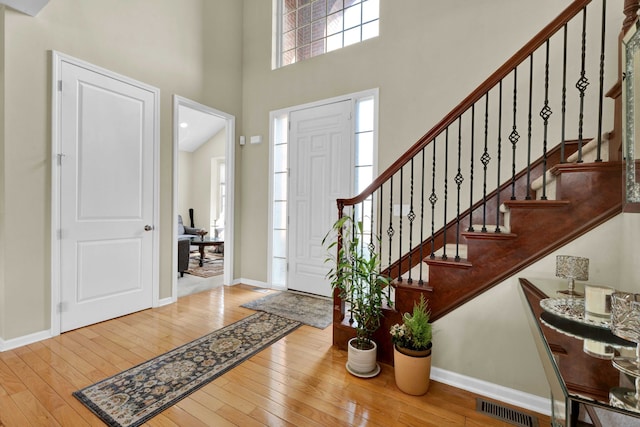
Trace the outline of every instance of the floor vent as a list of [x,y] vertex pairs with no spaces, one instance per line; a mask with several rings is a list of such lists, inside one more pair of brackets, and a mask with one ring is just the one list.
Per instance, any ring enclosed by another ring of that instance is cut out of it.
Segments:
[[501,405],[497,403],[478,398],[476,408],[477,411],[484,414],[519,427],[539,427],[538,420],[530,415],[520,411],[507,407]]

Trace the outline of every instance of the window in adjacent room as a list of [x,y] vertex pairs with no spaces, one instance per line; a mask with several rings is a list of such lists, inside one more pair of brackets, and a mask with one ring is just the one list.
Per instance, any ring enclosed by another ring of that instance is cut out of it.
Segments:
[[378,36],[379,32],[379,0],[274,0],[276,8],[275,18],[275,27],[277,31],[275,39],[275,68],[285,66]]

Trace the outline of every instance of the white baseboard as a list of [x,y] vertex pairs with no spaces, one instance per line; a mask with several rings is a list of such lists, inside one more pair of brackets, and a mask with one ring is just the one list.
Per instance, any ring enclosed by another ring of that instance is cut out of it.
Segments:
[[169,297],[167,298],[160,299],[159,298],[157,307],[160,307],[174,303],[177,301],[177,296],[176,298],[172,297]]
[[268,284],[266,282],[258,281],[250,279],[238,278],[240,279],[235,279],[232,283],[232,285],[244,284],[247,285],[262,288],[269,288]]
[[47,331],[43,331],[31,334],[8,340],[4,340],[0,339],[0,352],[11,350],[19,347],[37,342],[54,337],[49,330],[45,330]]
[[512,389],[502,386],[435,367],[431,368],[431,379],[443,383],[477,394],[538,413],[549,416],[551,415],[551,403],[550,399]]

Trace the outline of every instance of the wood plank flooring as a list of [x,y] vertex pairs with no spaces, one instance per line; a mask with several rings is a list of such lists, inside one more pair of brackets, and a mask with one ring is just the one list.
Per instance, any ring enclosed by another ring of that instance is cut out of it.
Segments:
[[[427,396],[416,397],[403,394],[395,386],[392,367],[383,364],[379,377],[366,380],[353,377],[345,371],[346,353],[332,347],[331,327],[324,330],[303,326],[297,330],[147,422],[147,426],[432,426],[506,426],[510,425],[474,411],[476,395],[433,381]],[[69,332],[58,337],[0,353],[0,426],[101,426],[105,425],[70,394],[74,391],[117,373],[254,313],[240,304],[266,295],[247,285],[219,288],[181,298],[178,303],[156,309],[148,310]],[[534,414],[543,426],[550,425],[550,418]]]

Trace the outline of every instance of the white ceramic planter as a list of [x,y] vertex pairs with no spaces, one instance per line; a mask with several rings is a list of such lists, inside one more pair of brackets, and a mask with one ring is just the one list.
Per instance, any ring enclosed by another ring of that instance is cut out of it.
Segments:
[[373,345],[373,348],[368,350],[362,350],[355,348],[351,342],[355,342],[356,338],[352,338],[348,344],[348,353],[347,370],[353,375],[361,377],[372,377],[377,375],[380,371],[380,366],[376,363],[377,357],[377,346],[375,342],[371,341]]

